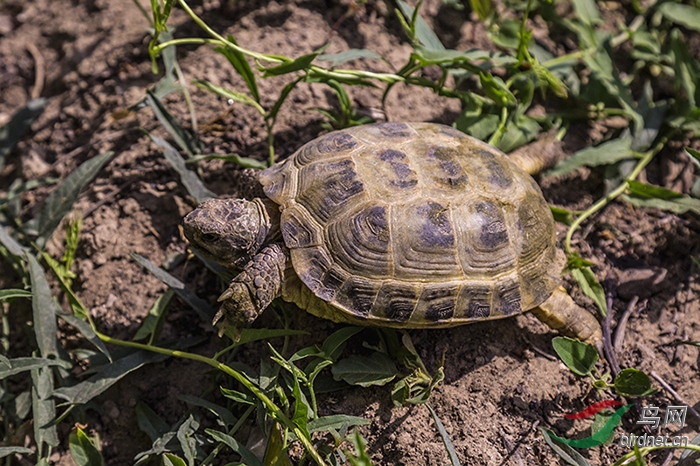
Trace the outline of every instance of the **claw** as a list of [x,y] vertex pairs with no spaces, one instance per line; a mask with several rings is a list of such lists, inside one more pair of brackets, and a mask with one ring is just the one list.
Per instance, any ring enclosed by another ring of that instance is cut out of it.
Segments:
[[[234,292],[232,288],[229,288],[221,294],[217,301],[220,302],[224,301],[231,298],[233,296]],[[221,311],[219,311],[220,315]]]

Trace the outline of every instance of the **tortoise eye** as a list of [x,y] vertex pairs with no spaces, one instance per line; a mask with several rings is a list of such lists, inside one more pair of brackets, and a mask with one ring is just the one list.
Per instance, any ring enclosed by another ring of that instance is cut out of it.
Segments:
[[211,243],[215,242],[219,239],[219,235],[215,233],[206,233],[202,235],[201,236],[201,240],[207,243]]

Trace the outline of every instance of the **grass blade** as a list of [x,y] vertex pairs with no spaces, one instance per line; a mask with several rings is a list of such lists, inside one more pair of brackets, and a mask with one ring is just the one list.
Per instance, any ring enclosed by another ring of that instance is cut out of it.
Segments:
[[158,120],[175,141],[182,150],[190,157],[199,152],[195,138],[190,133],[183,129],[179,122],[171,115],[156,96],[151,91],[147,91],[146,103],[153,110],[154,114]]
[[28,291],[19,289],[5,289],[0,291],[0,301],[19,297],[24,298],[32,298],[32,293]]
[[19,454],[23,454],[30,455],[35,453],[33,449],[23,447],[15,446],[8,447],[0,447],[0,458],[6,457],[10,455]]
[[31,392],[32,396],[32,410],[35,440],[37,445],[37,454],[39,458],[48,458],[50,449],[44,450],[44,444],[51,447],[59,445],[59,441],[56,428],[54,424],[55,416],[55,403],[52,397],[54,393],[53,388],[53,373],[49,367],[38,368],[33,369],[31,374],[32,382]]
[[617,138],[605,142],[597,146],[583,149],[575,153],[561,162],[549,171],[545,172],[545,176],[557,176],[566,174],[583,166],[591,167],[615,163],[622,160],[629,159],[634,157],[634,153],[631,148],[632,138]]
[[[444,50],[445,48],[441,41],[435,33],[420,15],[416,15],[415,36],[420,43],[420,44],[429,49],[438,50]],[[414,9],[403,0],[398,0],[397,3],[405,18],[410,21],[414,13]]]
[[552,449],[555,452],[568,464],[574,466],[590,466],[590,464],[584,457],[571,447],[567,445],[559,443],[554,439],[546,429],[539,427],[539,429],[543,436],[546,442]]
[[425,405],[428,409],[435,423],[444,445],[449,455],[452,466],[461,466],[460,462],[454,447],[448,434],[439,418],[436,413],[430,405],[431,404],[426,403]]
[[6,361],[1,361],[5,364],[0,365],[0,380],[4,379],[22,372],[49,366],[62,366],[69,369],[73,366],[70,363],[66,361],[54,359],[50,359],[35,357],[22,357],[10,359],[3,357]]
[[51,294],[44,270],[33,255],[27,254],[29,265],[29,271],[31,282],[34,332],[39,350],[42,357],[60,359],[58,352],[57,327],[56,320],[56,305]]
[[113,156],[113,152],[105,152],[86,161],[63,180],[59,185],[48,197],[44,203],[36,221],[37,244],[42,248],[63,218],[70,210],[84,186],[92,180],[102,168]]
[[166,355],[144,351],[137,351],[105,366],[94,375],[86,380],[70,387],[62,387],[54,391],[55,396],[72,404],[82,404],[91,400],[105,391],[122,378],[128,374],[147,364],[161,362],[169,357]]
[[195,173],[187,168],[185,161],[175,149],[173,146],[163,139],[148,133],[147,133],[151,140],[163,149],[164,155],[166,159],[174,169],[180,176],[181,181],[190,195],[192,196],[200,203],[208,199],[217,197],[216,194],[206,188],[203,183]]
[[[218,47],[213,49],[224,55],[229,61],[234,68],[244,80],[255,102],[260,102],[260,97],[257,85],[256,77],[253,71],[245,57],[240,51],[229,48]],[[236,45],[238,45],[235,39],[232,35],[228,35],[228,41]]]
[[248,466],[263,466],[263,463],[247,448],[230,436],[221,432],[210,429],[206,429],[205,432],[215,440],[224,444],[231,448],[235,452],[240,455],[244,463]]
[[167,285],[182,299],[188,304],[207,322],[211,322],[215,314],[215,310],[205,301],[200,298],[193,292],[187,289],[182,282],[151,262],[147,259],[133,252],[130,256],[157,278]]
[[687,28],[700,32],[700,10],[696,6],[686,5],[678,3],[668,2],[659,6],[658,10],[664,17],[670,21],[681,25]]
[[41,114],[48,103],[48,99],[40,98],[29,102],[23,107],[13,114],[9,122],[0,128],[0,171],[2,171],[6,157],[12,149],[30,127],[34,120]]

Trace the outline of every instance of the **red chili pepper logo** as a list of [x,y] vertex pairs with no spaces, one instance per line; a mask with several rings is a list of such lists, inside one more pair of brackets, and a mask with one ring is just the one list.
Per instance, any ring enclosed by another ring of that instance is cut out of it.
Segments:
[[622,405],[623,403],[619,401],[615,400],[603,400],[592,404],[583,410],[576,413],[568,414],[564,414],[563,417],[570,419],[583,419],[588,418],[593,416],[599,412],[604,409]]

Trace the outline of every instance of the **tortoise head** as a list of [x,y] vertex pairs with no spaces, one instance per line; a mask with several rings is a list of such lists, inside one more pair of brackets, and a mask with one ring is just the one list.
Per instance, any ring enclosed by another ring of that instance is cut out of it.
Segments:
[[271,228],[270,219],[264,203],[259,198],[252,201],[241,199],[211,199],[204,202],[186,216],[183,221],[184,234],[193,246],[207,258],[213,260],[226,267],[241,269],[255,255],[265,242]]

